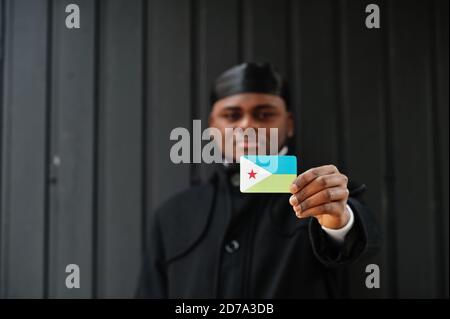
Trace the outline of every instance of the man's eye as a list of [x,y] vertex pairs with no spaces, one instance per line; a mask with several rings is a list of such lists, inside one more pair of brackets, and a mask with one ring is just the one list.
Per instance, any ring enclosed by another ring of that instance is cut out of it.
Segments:
[[258,113],[257,113],[255,117],[259,120],[265,120],[269,119],[277,114],[273,113],[274,112],[260,112]]
[[235,112],[231,113],[227,113],[222,116],[227,119],[229,121],[235,121],[239,119],[240,118],[240,114],[238,113],[234,113]]

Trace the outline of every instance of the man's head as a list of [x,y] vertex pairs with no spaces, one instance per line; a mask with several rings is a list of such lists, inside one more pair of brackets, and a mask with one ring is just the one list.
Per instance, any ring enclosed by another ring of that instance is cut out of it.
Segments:
[[[211,99],[212,109],[209,119],[209,126],[219,129],[222,134],[221,150],[224,152],[227,137],[233,139],[232,143],[236,151],[233,157],[237,154],[248,154],[263,149],[267,155],[270,151],[270,129],[275,128],[278,132],[278,150],[286,144],[288,138],[293,136],[294,125],[292,115],[289,109],[289,101],[287,91],[287,86],[280,76],[270,64],[245,63],[231,68],[218,77],[212,90]],[[249,128],[257,129],[266,128],[266,136],[258,136],[257,144],[251,145],[246,135],[241,139],[235,135],[231,136],[225,134],[225,128],[240,129],[245,130]]]

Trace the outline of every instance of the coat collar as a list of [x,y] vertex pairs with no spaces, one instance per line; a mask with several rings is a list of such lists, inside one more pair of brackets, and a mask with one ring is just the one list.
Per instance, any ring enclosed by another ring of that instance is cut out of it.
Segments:
[[[210,224],[213,214],[219,212],[214,212],[218,196],[223,196],[226,201],[230,201],[230,197],[227,193],[227,188],[236,186],[231,185],[232,174],[222,164],[215,172],[206,184],[193,187],[178,195],[176,199],[170,200],[167,204],[160,208],[159,214],[163,238],[166,249],[166,258],[167,264],[186,254],[189,250],[193,249],[204,237]],[[269,216],[271,226],[273,226],[274,230],[284,236],[292,236],[300,229],[308,225],[308,219],[298,219],[295,215],[288,201],[290,194],[267,194],[261,197],[261,206]]]

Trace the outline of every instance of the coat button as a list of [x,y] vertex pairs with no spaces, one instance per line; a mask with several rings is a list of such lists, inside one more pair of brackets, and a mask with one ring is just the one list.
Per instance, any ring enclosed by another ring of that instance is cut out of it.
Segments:
[[228,243],[225,247],[225,249],[229,254],[233,253],[239,249],[239,244],[237,240],[232,240],[232,241]]

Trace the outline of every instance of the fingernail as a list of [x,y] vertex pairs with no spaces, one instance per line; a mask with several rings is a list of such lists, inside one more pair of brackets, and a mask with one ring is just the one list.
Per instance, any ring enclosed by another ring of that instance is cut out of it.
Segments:
[[296,206],[298,203],[298,201],[295,195],[292,195],[289,200],[289,202],[292,206]]
[[293,205],[293,209],[295,213],[297,216],[298,217],[300,218],[301,217],[301,213],[302,211],[300,206],[298,205],[294,206]]

